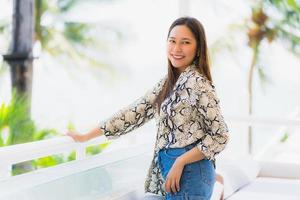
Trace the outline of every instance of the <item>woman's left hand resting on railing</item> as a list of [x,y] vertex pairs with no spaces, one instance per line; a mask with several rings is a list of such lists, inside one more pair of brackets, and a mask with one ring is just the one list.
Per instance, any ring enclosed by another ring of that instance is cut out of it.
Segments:
[[70,131],[66,133],[66,135],[71,137],[75,140],[73,141],[80,142],[85,142],[93,138],[103,135],[103,131],[99,128],[98,127],[94,129],[92,129],[92,130],[85,134],[80,134],[74,131]]

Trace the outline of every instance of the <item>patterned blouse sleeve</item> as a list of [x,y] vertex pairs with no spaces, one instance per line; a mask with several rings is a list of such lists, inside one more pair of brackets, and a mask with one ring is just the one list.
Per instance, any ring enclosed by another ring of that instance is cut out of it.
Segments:
[[131,104],[115,113],[111,117],[104,121],[100,122],[100,128],[103,132],[105,136],[118,137],[135,129],[141,126],[153,118],[156,111],[156,106],[153,104],[160,91],[166,77],[164,77],[150,90],[146,92],[146,94],[135,101]]
[[216,155],[222,151],[225,147],[228,141],[229,135],[228,131],[228,127],[224,120],[223,116],[220,109],[220,102],[215,90],[215,86],[208,80],[204,78],[200,78],[196,80],[196,91],[198,99],[197,103],[198,103],[197,107],[201,124],[202,123],[205,134],[202,138],[201,137],[197,146],[200,151],[203,152],[207,159],[214,160]]

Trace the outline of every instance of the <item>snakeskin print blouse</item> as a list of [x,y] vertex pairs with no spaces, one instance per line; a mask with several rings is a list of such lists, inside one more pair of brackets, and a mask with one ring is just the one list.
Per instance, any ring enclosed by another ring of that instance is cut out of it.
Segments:
[[154,154],[145,183],[145,192],[148,192],[162,195],[166,195],[163,179],[158,164],[157,156],[160,149],[165,148],[170,148],[183,147],[192,143],[196,143],[199,150],[205,155],[207,159],[214,161],[216,155],[224,149],[228,140],[228,128],[221,113],[220,108],[219,100],[216,94],[215,87],[205,76],[199,73],[194,65],[190,65],[179,76],[171,94],[162,102],[159,114],[157,106],[154,103],[166,80],[167,76],[163,78],[156,84],[154,88],[150,90],[143,96],[130,105],[119,111],[108,119],[100,123],[100,127],[103,131],[105,136],[112,137],[118,137],[135,129],[141,126],[153,118],[156,118],[157,135],[154,150]]

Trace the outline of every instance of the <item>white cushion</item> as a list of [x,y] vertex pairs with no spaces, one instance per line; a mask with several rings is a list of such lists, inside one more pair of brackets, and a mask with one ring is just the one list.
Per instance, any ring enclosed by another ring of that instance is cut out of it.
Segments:
[[259,163],[249,156],[244,156],[246,157],[242,157],[235,159],[222,159],[217,161],[217,167],[216,171],[223,177],[224,181],[224,198],[228,198],[230,196],[235,192],[244,186],[248,184],[256,178],[260,170],[260,166]]
[[265,177],[269,177],[295,179],[300,179],[300,165],[295,163],[287,163],[271,161],[260,161],[261,170],[260,171],[258,176]]
[[262,178],[258,178],[234,194],[229,198],[226,200],[299,200],[300,198],[300,180],[294,179],[288,179],[270,178],[266,178],[260,177]]

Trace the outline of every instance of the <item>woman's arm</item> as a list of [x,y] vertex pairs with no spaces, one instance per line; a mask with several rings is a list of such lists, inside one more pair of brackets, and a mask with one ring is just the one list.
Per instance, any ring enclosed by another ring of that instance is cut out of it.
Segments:
[[181,165],[185,165],[204,159],[205,157],[205,155],[200,151],[199,150],[197,147],[195,147],[185,153],[179,157],[177,158],[176,162],[183,164]]
[[205,158],[205,155],[196,147],[193,148],[177,158],[175,162],[170,170],[168,175],[167,178],[165,186],[167,192],[171,193],[169,192],[175,193],[179,191],[180,189],[180,180],[184,166],[191,163],[201,160]]
[[228,142],[229,135],[228,128],[227,124],[226,124],[221,111],[219,98],[218,98],[215,90],[215,86],[207,80],[203,78],[196,80],[195,90],[194,90],[197,100],[198,120],[202,125],[205,135],[201,138],[200,138],[197,146],[200,151],[204,154],[206,158],[210,160],[214,160],[216,155],[220,153],[224,149]]
[[96,137],[103,135],[103,131],[98,127],[97,127],[93,129],[87,133],[83,135],[77,133],[72,131],[67,132],[67,135],[71,137],[77,142],[84,142]]
[[108,119],[100,123],[99,127],[102,131],[105,136],[109,136],[118,137],[131,131],[139,127],[140,127],[153,118],[156,111],[156,106],[154,103],[158,95],[161,90],[164,83],[165,77],[164,77],[150,90],[143,96],[130,105],[122,109],[116,113]]
[[166,77],[164,77],[150,90],[143,96],[130,105],[120,110],[111,117],[104,121],[100,123],[98,127],[95,128],[87,133],[83,135],[79,134],[75,132],[68,132],[67,135],[71,136],[74,140],[79,142],[83,142],[102,135],[118,137],[135,129],[141,126],[147,122],[154,117],[155,109],[154,102],[157,96],[161,89],[163,84]]

